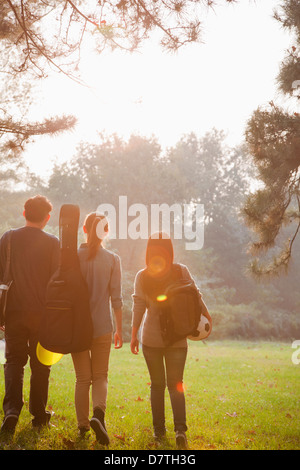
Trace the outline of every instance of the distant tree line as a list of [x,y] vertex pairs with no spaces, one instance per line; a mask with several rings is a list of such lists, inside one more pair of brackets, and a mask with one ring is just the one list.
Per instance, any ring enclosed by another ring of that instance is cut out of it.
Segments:
[[[127,196],[128,206],[137,203],[143,204],[150,209],[150,204],[203,204],[205,217],[204,244],[202,250],[185,250],[184,240],[174,240],[176,260],[188,265],[199,286],[216,322],[212,338],[289,339],[298,338],[300,331],[299,315],[300,297],[298,290],[299,267],[297,250],[288,275],[265,283],[255,281],[247,268],[249,260],[247,251],[250,243],[250,235],[243,222],[241,212],[245,199],[251,193],[255,175],[254,168],[245,147],[229,148],[225,143],[225,136],[221,131],[213,130],[201,137],[191,134],[183,136],[176,145],[163,151],[156,139],[133,135],[126,141],[115,135],[107,137],[99,134],[99,142],[94,144],[82,142],[74,158],[69,162],[55,166],[46,184],[35,175],[27,174],[27,191],[11,192],[0,190],[0,210],[1,232],[12,226],[23,224],[22,205],[29,193],[44,193],[53,203],[54,209],[49,226],[50,231],[58,236],[58,221],[59,209],[63,203],[77,203],[81,208],[81,224],[86,214],[104,203],[111,204],[118,209],[120,195]],[[108,240],[107,248],[117,251],[122,258],[123,276],[125,338],[129,339],[131,312],[131,299],[134,277],[137,271],[145,266],[146,239],[125,239]],[[83,242],[83,231],[79,229],[79,240]]]

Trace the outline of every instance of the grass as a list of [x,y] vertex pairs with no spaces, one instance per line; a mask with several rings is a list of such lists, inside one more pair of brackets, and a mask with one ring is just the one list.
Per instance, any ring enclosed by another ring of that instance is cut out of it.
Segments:
[[[293,364],[291,358],[293,351],[290,344],[280,343],[227,342],[190,343],[187,364],[185,372],[185,389],[188,423],[188,442],[191,450],[233,450],[300,450],[299,410],[300,382],[300,365]],[[167,439],[159,446],[153,441],[151,411],[149,399],[150,390],[148,373],[141,351],[137,358],[130,353],[129,345],[125,344],[122,350],[112,350],[110,363],[108,405],[106,417],[108,431],[111,439],[110,450],[168,450],[175,449],[172,415],[169,398],[166,392]],[[4,440],[0,436],[0,449],[59,450],[102,449],[92,433],[88,439],[80,440],[77,435],[77,427],[74,405],[74,373],[71,359],[69,355],[52,367],[49,392],[48,409],[53,412],[52,427],[38,432],[31,428],[31,417],[28,410],[29,379],[30,371],[26,365],[24,385],[24,398],[25,402],[14,437],[9,440]],[[3,397],[4,389],[3,370],[1,370],[0,381],[0,396]],[[3,414],[1,409],[0,418],[2,422]]]

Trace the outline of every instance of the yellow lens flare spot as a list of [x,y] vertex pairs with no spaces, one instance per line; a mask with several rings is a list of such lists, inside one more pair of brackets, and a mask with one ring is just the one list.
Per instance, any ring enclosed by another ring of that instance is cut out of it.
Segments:
[[44,365],[49,366],[53,365],[59,361],[63,356],[63,354],[57,353],[50,351],[49,351],[42,347],[40,343],[38,343],[37,346],[36,352],[38,360]]
[[157,297],[157,301],[162,302],[166,300],[167,300],[167,296],[164,294],[159,295]]

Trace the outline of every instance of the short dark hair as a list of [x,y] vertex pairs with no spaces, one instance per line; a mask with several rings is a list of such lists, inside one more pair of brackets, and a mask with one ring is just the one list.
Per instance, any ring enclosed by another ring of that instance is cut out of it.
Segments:
[[39,195],[32,197],[25,202],[24,206],[25,212],[25,219],[31,222],[36,223],[42,222],[45,218],[52,210],[52,205],[46,197]]

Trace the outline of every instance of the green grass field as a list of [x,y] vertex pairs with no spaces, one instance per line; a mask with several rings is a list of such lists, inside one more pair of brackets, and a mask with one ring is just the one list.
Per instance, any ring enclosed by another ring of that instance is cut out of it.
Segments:
[[[189,351],[185,375],[185,388],[188,422],[188,438],[190,449],[195,450],[231,449],[242,450],[284,450],[300,448],[300,430],[299,409],[300,387],[300,365],[293,364],[291,344],[272,343],[229,342],[189,343]],[[159,446],[153,441],[151,411],[149,397],[150,390],[148,374],[141,351],[137,358],[131,354],[128,343],[120,350],[112,350],[110,363],[108,404],[106,418],[107,428],[111,439],[110,450],[168,450],[175,449],[175,443],[170,402],[166,391],[167,438],[163,444]],[[52,368],[49,394],[48,409],[52,411],[51,427],[38,432],[31,428],[31,417],[28,410],[29,370],[27,365],[24,384],[24,405],[14,437],[9,440],[0,439],[0,449],[27,449],[52,450],[101,449],[92,431],[88,439],[80,440],[78,436],[74,405],[74,373],[70,356],[66,356]],[[1,403],[4,391],[3,366],[1,366],[0,385]],[[4,419],[1,408],[0,420]]]

